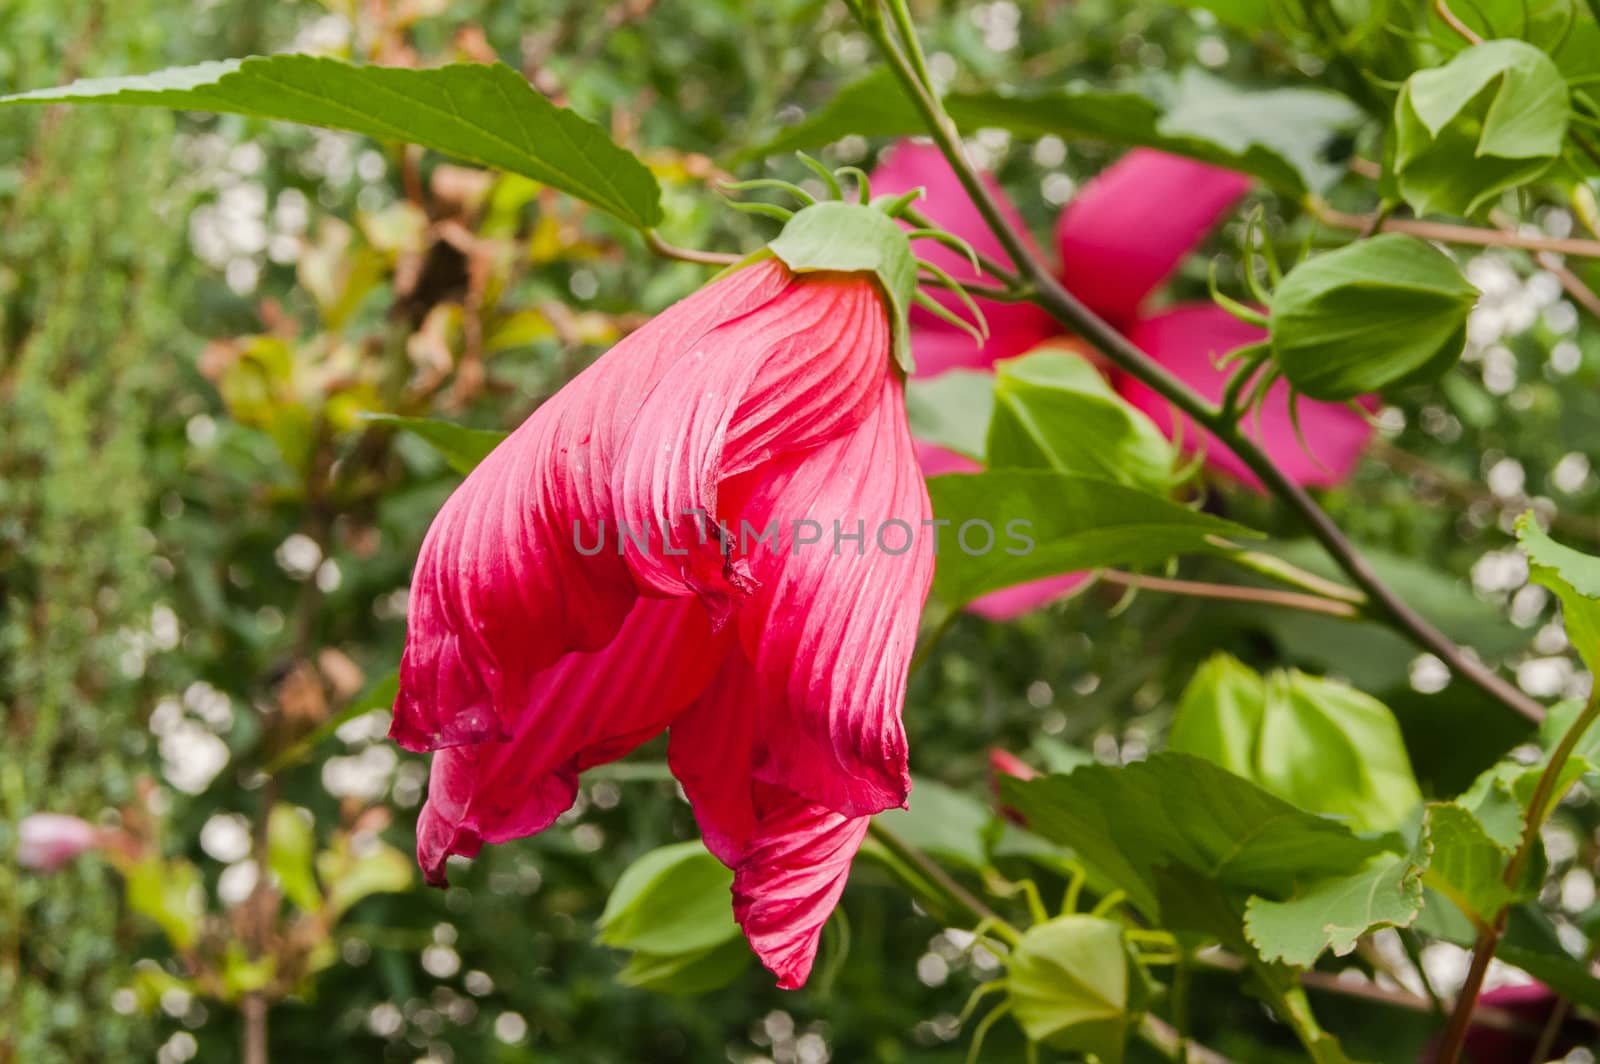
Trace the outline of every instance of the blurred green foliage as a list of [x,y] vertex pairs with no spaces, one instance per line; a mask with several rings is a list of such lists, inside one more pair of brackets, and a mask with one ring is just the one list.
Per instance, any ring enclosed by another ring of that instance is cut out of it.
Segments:
[[[808,991],[783,995],[754,964],[706,998],[668,998],[619,983],[627,959],[596,942],[607,894],[640,854],[696,835],[657,746],[587,780],[578,806],[550,833],[485,852],[440,892],[401,876],[391,854],[409,850],[427,769],[382,742],[382,685],[399,656],[409,567],[428,522],[458,475],[423,442],[368,414],[442,417],[486,431],[506,430],[628,328],[702,282],[701,268],[651,259],[632,232],[517,178],[486,179],[391,146],[252,120],[91,110],[0,113],[0,702],[8,754],[0,766],[0,852],[11,853],[15,821],[33,810],[73,811],[129,832],[159,879],[127,912],[107,860],[90,859],[47,879],[0,861],[0,1060],[182,1059],[232,1059],[240,1042],[246,997],[267,993],[276,1060],[955,1062],[967,1052],[958,1012],[995,964],[911,903],[880,862],[861,861]],[[867,71],[868,47],[835,3],[533,0],[57,3],[9,0],[0,11],[0,92],[289,47],[386,62],[499,57],[642,153],[664,185],[668,239],[696,247],[745,250],[771,235],[765,222],[719,210],[704,182]],[[906,725],[935,823],[896,822],[969,879],[985,857],[1059,898],[1068,875],[1036,864],[1038,843],[1019,832],[950,842],[950,824],[987,823],[987,747],[1004,746],[1045,767],[1139,759],[1161,744],[1186,684],[1218,650],[1260,671],[1289,667],[1339,675],[1394,709],[1426,798],[1453,797],[1528,732],[1462,684],[1439,687],[1409,644],[1375,625],[1103,588],[1003,627],[962,615],[912,685]],[[1592,427],[1600,417],[1600,331],[1524,253],[1491,251],[1466,264],[1494,320],[1442,386],[1392,391],[1381,446],[1327,505],[1403,593],[1458,640],[1521,668],[1542,697],[1564,694],[1576,679],[1545,596],[1518,575],[1509,519],[1531,500],[1563,512],[1557,535],[1591,549],[1600,538]],[[1133,82],[1196,63],[1241,84],[1290,82],[1326,59],[1254,29],[1266,4],[919,3],[929,44],[968,89]],[[1039,235],[1062,199],[1120,150],[1095,140],[1036,147],[991,137],[982,147]],[[1293,1038],[1223,973],[1197,970],[1188,993],[1197,1036],[1243,1061],[1300,1060]],[[1430,1033],[1429,1017],[1320,995],[1317,1012],[1354,1057],[1413,1060]],[[1333,60],[1327,78],[1376,116],[1388,103],[1359,68],[1402,79],[1410,70],[1401,44],[1381,33]],[[1206,509],[1282,537],[1273,548],[1302,566],[1316,564],[1291,519],[1251,492],[1218,488]],[[1592,869],[1597,810],[1582,790],[1558,812],[1552,877]],[[1319,235],[1293,202],[1259,194],[1286,261]],[[1541,944],[1586,923],[1593,876],[1540,917]],[[1239,222],[1214,237],[1224,285],[1242,295]],[[1003,1024],[985,1042],[985,1059],[1018,1059],[1020,1034]],[[1184,577],[1248,582],[1225,561],[1196,559]],[[1529,197],[1527,218],[1571,226],[1568,205]],[[1204,296],[1204,255],[1176,280],[1175,295]],[[1405,964],[1369,950],[1338,962],[1372,972]],[[829,161],[868,163],[871,144],[848,137]],[[262,888],[255,856],[271,868],[283,896]],[[1336,185],[1329,198],[1354,210],[1360,193]],[[295,959],[269,972],[261,954]]]

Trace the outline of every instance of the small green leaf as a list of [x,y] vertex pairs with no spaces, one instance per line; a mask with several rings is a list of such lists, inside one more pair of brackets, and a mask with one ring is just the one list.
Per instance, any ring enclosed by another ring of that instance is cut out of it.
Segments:
[[1282,903],[1255,896],[1246,905],[1245,930],[1263,959],[1310,968],[1324,951],[1330,949],[1339,957],[1352,952],[1361,937],[1382,927],[1407,927],[1416,919],[1424,903],[1420,869],[1401,854],[1385,853],[1372,858],[1360,872],[1317,882]]
[[284,804],[273,806],[268,825],[268,867],[277,877],[284,896],[304,912],[314,912],[321,907],[322,897],[313,872],[314,834],[310,821],[297,808]]
[[1106,1064],[1117,1064],[1123,1059],[1127,1037],[1138,1018],[1144,987],[1117,921],[1073,913],[1029,928],[1007,958],[1006,994],[1014,1016],[1030,1040],[1059,1049],[1091,1054]]
[[1246,780],[1200,758],[1169,752],[1123,767],[1085,766],[1070,773],[1025,781],[1009,778],[1002,781],[1002,799],[1027,818],[1031,830],[1075,851],[1079,857],[1128,893],[1130,901],[1150,918],[1159,916],[1157,871],[1174,865],[1190,869],[1226,890],[1281,900],[1291,894],[1296,884],[1354,873],[1384,848],[1380,842],[1357,838],[1344,826],[1296,808]]
[[1397,98],[1390,165],[1398,192],[1419,215],[1432,212],[1471,215],[1493,203],[1501,193],[1539,177],[1561,153],[1570,114],[1569,91],[1559,68],[1542,50],[1520,40],[1492,40],[1464,50],[1442,66],[1413,73]]
[[1385,831],[1397,828],[1422,800],[1395,717],[1384,704],[1344,684],[1291,671],[1273,673],[1263,678],[1230,656],[1218,654],[1198,671],[1180,701],[1169,739],[1169,748],[1207,758],[1306,810],[1346,817],[1358,831]]
[[885,213],[870,206],[833,201],[814,204],[795,213],[768,247],[792,272],[856,272],[873,274],[890,304],[896,361],[909,374],[915,369],[910,346],[908,315],[917,284],[917,265],[906,230]]
[[0,104],[93,103],[146,106],[250,115],[360,133],[380,139],[414,143],[460,159],[520,174],[578,197],[641,229],[656,226],[662,218],[659,188],[653,175],[635,156],[613,143],[600,126],[550,102],[512,68],[499,64],[456,64],[429,69],[353,65],[336,59],[297,55],[277,55],[175,68],[144,76],[87,79],[62,87],[0,97]]
[[1437,803],[1428,805],[1424,827],[1433,854],[1424,881],[1450,900],[1479,926],[1491,925],[1502,908],[1516,900],[1518,896],[1502,881],[1511,851],[1491,837],[1478,818],[1461,805],[1454,803]]
[[1516,523],[1518,541],[1529,560],[1531,579],[1553,591],[1562,603],[1563,621],[1570,641],[1592,673],[1600,672],[1600,559],[1580,552],[1556,542],[1541,529],[1534,515],[1530,512],[1522,515]]
[[189,861],[181,859],[164,860],[157,857],[141,859],[126,874],[126,897],[130,909],[154,921],[176,949],[185,950],[194,946],[199,938],[205,903],[205,896],[199,870]]
[[1424,241],[1400,234],[1383,234],[1309,259],[1292,269],[1273,295],[1270,325],[1272,356],[1294,389],[1313,399],[1339,401],[1380,390],[1399,381],[1434,380],[1455,364],[1464,348],[1466,321],[1479,293],[1449,256]]
[[1100,372],[1081,356],[1063,349],[1042,348],[1024,356],[995,363],[994,411],[989,427],[986,451],[991,468],[1017,466],[1099,477],[1162,494],[1173,487],[1176,454],[1171,444],[1149,418],[1119,397]]
[[674,996],[693,996],[722,988],[738,977],[747,966],[753,955],[742,937],[735,935],[725,941],[698,951],[660,955],[639,952],[632,954],[616,980],[623,985]]
[[327,890],[326,903],[330,921],[335,921],[356,903],[374,894],[403,892],[409,889],[413,879],[414,861],[392,846],[380,842],[358,854],[353,849],[349,837],[340,835],[336,838],[334,846],[317,855],[316,870]]
[[701,952],[738,935],[739,931],[733,917],[731,896],[732,874],[698,840],[654,849],[634,862],[620,875],[598,922],[598,941],[608,946],[647,954],[680,955]]
[[429,444],[444,457],[453,470],[464,475],[469,473],[509,434],[501,431],[476,429],[440,420],[375,413],[364,415],[365,420],[391,425],[411,432]]
[[1220,551],[1214,537],[1255,537],[1258,532],[1106,479],[1039,470],[1011,468],[929,478],[928,484],[936,519],[949,523],[942,530],[933,589],[950,605],[964,604],[988,592],[1061,573],[1101,567],[1155,565],[1177,554]]
[[985,458],[986,441],[995,403],[994,393],[995,379],[993,374],[981,371],[956,369],[931,378],[913,378],[908,380],[906,390],[907,411],[913,434],[920,440],[937,445],[982,463]]

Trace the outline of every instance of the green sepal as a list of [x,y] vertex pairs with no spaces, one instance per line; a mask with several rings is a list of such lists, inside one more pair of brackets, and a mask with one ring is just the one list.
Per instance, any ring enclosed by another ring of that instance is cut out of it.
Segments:
[[767,246],[794,273],[821,272],[873,273],[890,304],[895,361],[909,374],[915,369],[910,347],[908,313],[916,291],[917,266],[906,230],[881,211],[870,206],[837,202],[824,202],[801,209],[785,225],[780,235]]

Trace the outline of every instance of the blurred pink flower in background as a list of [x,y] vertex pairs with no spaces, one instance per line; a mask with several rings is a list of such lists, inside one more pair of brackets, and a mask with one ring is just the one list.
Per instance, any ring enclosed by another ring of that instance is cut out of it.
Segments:
[[[1209,400],[1221,397],[1227,374],[1213,365],[1214,357],[1265,338],[1262,330],[1240,321],[1210,301],[1182,303],[1159,311],[1146,308],[1151,296],[1251,185],[1245,175],[1153,150],[1136,148],[1085,186],[1060,215],[1055,231],[1061,278],[1066,287],[1163,366]],[[1342,405],[1301,400],[1298,412],[1311,455],[1301,445],[1289,418],[1287,385],[1280,381],[1270,392],[1259,417],[1246,418],[1246,430],[1295,481],[1310,486],[1333,486],[1349,477],[1372,430],[1365,419]],[[981,346],[963,331],[918,308],[912,311],[912,344],[919,377],[933,377],[953,368],[986,369],[998,360],[1019,356],[1065,330],[1033,304],[979,300],[992,334]],[[921,212],[989,257],[1010,265],[1010,259],[986,225],[940,151],[931,145],[902,141],[887,154],[871,176],[875,193],[897,193],[924,186]],[[1052,601],[1082,584],[1087,574],[1074,573],[999,591],[975,601],[970,608],[992,619],[1007,619]],[[1120,373],[1110,374],[1119,393],[1172,436],[1175,416],[1168,403],[1146,386]],[[1208,465],[1256,488],[1257,480],[1232,453],[1190,424],[1183,425],[1183,442],[1189,450],[1205,446]],[[985,279],[958,251],[922,240],[917,251],[961,280]],[[974,462],[920,440],[917,449],[927,475],[976,470]],[[983,177],[1015,227],[1025,232],[1018,214],[991,177]]]
[[94,826],[75,816],[52,813],[36,813],[23,818],[18,827],[17,861],[24,867],[43,872],[57,871],[87,851],[95,848],[100,844],[99,832]]

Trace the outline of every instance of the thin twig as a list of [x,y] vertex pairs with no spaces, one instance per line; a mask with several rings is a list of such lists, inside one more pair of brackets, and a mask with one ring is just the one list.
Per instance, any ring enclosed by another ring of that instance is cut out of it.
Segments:
[[1447,0],[1436,0],[1435,9],[1441,19],[1455,32],[1470,43],[1474,45],[1483,43],[1483,38],[1463,22],[1451,9]]
[[742,260],[743,256],[732,254],[705,251],[680,247],[666,242],[653,230],[644,230],[644,237],[647,245],[652,252],[666,258],[703,265],[722,267],[730,266]]
[[964,910],[974,921],[989,923],[1013,942],[1020,938],[1020,933],[991,908],[964,887],[939,865],[920,850],[905,841],[891,829],[883,825],[879,819],[874,818],[869,825],[869,833],[896,856],[912,865],[942,892],[955,907]]
[[1450,244],[1485,247],[1503,247],[1588,258],[1600,258],[1600,240],[1568,237],[1530,236],[1512,230],[1427,221],[1409,218],[1381,217],[1379,213],[1351,214],[1336,210],[1323,203],[1312,201],[1310,210],[1321,221],[1339,228],[1363,233],[1376,223],[1381,231],[1406,234]]
[[921,86],[881,19],[864,10],[862,21],[901,82],[973,202],[1023,276],[1037,290],[1033,301],[1092,345],[1120,368],[1153,389],[1185,414],[1210,431],[1252,471],[1267,489],[1295,511],[1324,549],[1371,599],[1374,613],[1472,683],[1515,712],[1535,722],[1544,719],[1545,707],[1463,650],[1394,593],[1318,504],[1218,409],[1124,337],[1062,286],[1048,267],[1038,259],[1021,233],[1015,230],[965,154],[961,139],[939,103]]
[[[1556,277],[1570,297],[1585,308],[1593,317],[1600,318],[1600,296],[1573,271],[1568,268],[1556,252],[1548,250],[1538,250],[1535,256],[1539,266]],[[1490,218],[1503,232],[1514,233],[1516,229],[1515,221],[1499,210],[1490,211]]]
[[1347,619],[1358,619],[1362,614],[1354,604],[1310,594],[1236,585],[1191,581],[1150,576],[1113,570],[1102,570],[1099,577],[1105,582],[1124,587],[1210,599],[1247,602],[1288,608]]
[[1145,1042],[1174,1061],[1185,1061],[1189,1064],[1234,1064],[1232,1059],[1193,1040],[1183,1036],[1171,1025],[1152,1014],[1147,1014],[1137,1032]]

